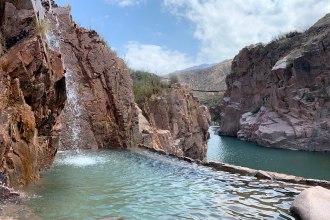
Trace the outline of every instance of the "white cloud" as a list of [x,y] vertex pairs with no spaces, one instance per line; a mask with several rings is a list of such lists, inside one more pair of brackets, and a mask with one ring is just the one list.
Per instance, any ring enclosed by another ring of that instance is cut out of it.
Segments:
[[104,1],[108,3],[109,4],[118,5],[120,7],[126,7],[131,6],[138,5],[142,3],[145,3],[145,0],[106,0]]
[[194,65],[190,58],[185,54],[177,51],[167,49],[167,48],[156,45],[145,44],[141,44],[137,42],[129,42],[126,46],[127,51],[124,58],[130,67],[134,69],[139,70],[149,71],[160,75],[172,72],[176,70],[183,69]]
[[187,19],[195,25],[194,37],[202,43],[196,59],[207,63],[218,62],[224,59],[231,58],[237,54],[241,48],[253,43],[262,42],[267,42],[281,33],[297,29],[301,30],[310,26],[320,18],[330,11],[330,0],[231,0],[163,0],[165,8],[176,16]]

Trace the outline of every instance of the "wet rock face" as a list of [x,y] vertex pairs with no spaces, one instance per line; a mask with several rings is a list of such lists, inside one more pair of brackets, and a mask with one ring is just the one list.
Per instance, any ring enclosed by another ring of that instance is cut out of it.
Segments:
[[196,97],[194,97],[190,89],[186,85],[174,84],[171,88],[164,91],[161,94],[152,96],[150,100],[142,107],[146,119],[142,114],[142,110],[139,111],[139,130],[142,135],[142,144],[150,148],[164,151],[169,154],[203,160],[205,158],[207,149],[207,141],[209,137],[208,130],[211,121],[209,112],[206,107],[201,105]]
[[20,194],[16,192],[12,189],[5,186],[0,185],[0,201],[3,202],[2,200],[12,200],[17,198],[21,195]]
[[301,34],[297,34],[272,42],[265,46],[260,44],[242,49],[235,58],[232,65],[232,73],[227,77],[226,82],[228,88],[224,96],[224,103],[221,107],[221,133],[225,135],[236,136],[244,140],[252,141],[265,146],[314,151],[330,151],[330,62],[330,16],[327,15],[308,30]]
[[[53,8],[53,15],[49,14],[48,16],[51,21],[56,36],[60,39],[60,49],[67,73],[68,99],[61,118],[63,129],[61,137],[61,146],[63,149],[82,148],[89,149],[112,148],[116,147],[127,148],[131,146],[132,122],[134,102],[133,85],[128,68],[125,65],[107,45],[105,41],[94,31],[90,31],[79,27],[71,21],[71,17],[67,8]],[[59,21],[60,27],[56,26]]]
[[54,126],[64,105],[66,97],[64,72],[59,53],[52,51],[48,48],[36,27],[36,17],[34,13],[31,1],[1,1],[1,8],[2,11],[1,18],[3,22],[1,29],[1,39],[3,43],[1,50],[0,65],[1,63],[0,76],[0,174],[2,184],[13,186],[29,183],[39,178],[39,171],[44,169],[51,165],[57,149],[58,143],[58,130],[54,129]]

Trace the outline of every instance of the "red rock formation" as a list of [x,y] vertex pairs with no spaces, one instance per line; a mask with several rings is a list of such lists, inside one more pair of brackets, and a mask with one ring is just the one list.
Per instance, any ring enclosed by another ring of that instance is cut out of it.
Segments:
[[36,18],[31,1],[11,1],[1,1],[0,7],[1,11],[1,41],[0,62],[1,66],[0,73],[0,182],[13,186],[29,183],[39,178],[39,171],[44,169],[51,165],[57,150],[58,138],[58,130],[53,128],[64,105],[66,98],[65,83],[64,72],[59,54],[49,49],[43,40],[42,33],[38,30]]
[[232,72],[226,79],[228,89],[225,95],[222,111],[221,133],[225,135],[237,136],[242,139],[256,142],[264,146],[296,149],[314,151],[330,151],[330,37],[330,15],[327,15],[304,33],[294,33],[283,38],[272,42],[265,46],[260,44],[242,49],[235,58],[232,65]]
[[62,119],[63,131],[61,137],[61,145],[62,149],[83,148],[88,149],[111,148],[117,147],[126,148],[131,146],[133,108],[134,104],[133,86],[129,71],[123,61],[117,57],[115,53],[111,50],[103,39],[94,31],[84,29],[77,26],[72,20],[69,12],[67,8],[54,8],[52,13],[48,13],[47,17],[51,21],[53,32],[56,38],[60,39],[60,50],[67,71],[68,91],[68,101],[62,115]]
[[159,94],[152,96],[149,101],[142,106],[145,117],[142,114],[141,110],[138,111],[139,115],[139,131],[143,138],[135,141],[135,142],[144,144],[144,146],[158,150],[162,150],[167,153],[177,156],[203,160],[205,158],[207,149],[207,141],[209,137],[208,129],[211,121],[209,112],[206,107],[201,105],[196,97],[195,98],[187,85],[174,84],[171,88],[165,90]]
[[[51,165],[57,150],[59,138],[63,149],[82,148],[92,149],[117,147],[124,148],[134,147],[146,142],[169,153],[201,159],[205,157],[206,149],[207,132],[210,121],[207,108],[201,106],[186,87],[176,85],[166,93],[151,100],[145,110],[152,125],[152,134],[149,140],[144,139],[145,132],[142,128],[149,125],[137,107],[134,101],[132,80],[128,69],[97,33],[77,26],[72,20],[68,9],[50,5],[49,1],[33,0],[17,1],[16,0],[0,1],[2,31],[0,37],[3,43],[0,48],[1,59],[0,82],[0,181],[12,186],[29,183],[37,179],[40,171]],[[65,108],[61,115],[61,122],[58,118],[65,103]],[[64,75],[62,60],[66,70],[66,79]]]

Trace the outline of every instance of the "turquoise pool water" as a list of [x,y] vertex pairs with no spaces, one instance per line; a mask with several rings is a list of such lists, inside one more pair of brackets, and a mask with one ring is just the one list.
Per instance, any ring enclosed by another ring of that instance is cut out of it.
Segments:
[[165,156],[140,150],[136,152],[110,150],[93,152],[87,151],[78,153],[71,151],[59,153],[52,168],[44,174],[39,184],[30,186],[25,189],[27,196],[19,205],[27,207],[27,211],[22,208],[16,216],[27,219],[294,219],[287,211],[294,198],[304,187],[298,185],[258,179],[222,172],[216,172],[209,168],[189,163]]
[[330,180],[330,153],[318,152],[306,152],[262,147],[253,143],[241,141],[235,138],[219,136],[215,132],[218,127],[211,127],[209,130],[211,137],[208,143],[208,150],[207,157],[208,161],[218,161],[241,166],[257,169],[272,171],[310,178],[319,179]]

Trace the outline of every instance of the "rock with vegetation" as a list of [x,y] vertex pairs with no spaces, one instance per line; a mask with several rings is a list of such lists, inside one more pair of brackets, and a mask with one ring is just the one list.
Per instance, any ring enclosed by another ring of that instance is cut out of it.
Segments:
[[[202,160],[205,158],[207,147],[207,141],[209,137],[208,130],[210,123],[210,116],[207,107],[201,105],[196,97],[192,93],[189,86],[179,84],[165,85],[161,83],[159,78],[155,75],[142,72],[138,78],[135,72],[135,77],[133,74],[135,92],[145,91],[146,95],[138,93],[138,97],[149,97],[138,103],[142,110],[138,110],[139,120],[139,132],[143,135],[140,139],[141,144],[147,147],[157,149],[173,155],[193,158]],[[143,88],[139,87],[144,84]]]
[[258,44],[242,49],[232,62],[232,74],[227,76],[226,81],[228,88],[224,96],[224,103],[221,108],[221,134],[235,136],[245,140],[252,141],[264,146],[314,151],[330,151],[330,32],[330,15],[328,14],[309,29],[303,33],[293,32],[278,38],[266,45]]
[[[31,183],[39,178],[39,172],[49,167],[54,159],[58,145],[60,127],[58,127],[58,120],[66,99],[66,93],[64,71],[60,55],[48,46],[40,29],[41,20],[34,10],[31,0],[11,1],[0,1],[1,15],[1,27],[0,36],[1,40],[0,51],[0,62],[1,66],[0,73],[0,185],[15,186]],[[1,187],[0,197],[10,197],[18,195],[5,187]]]
[[330,192],[329,190],[319,186],[313,187],[305,190],[298,195],[295,199],[293,203],[290,208],[291,212],[302,220],[326,220],[330,219]]
[[[212,117],[212,121],[220,121],[220,106],[226,86],[225,80],[226,76],[230,73],[231,69],[231,64],[232,60],[227,60],[207,68],[191,70],[175,73],[170,74],[169,78],[171,81],[176,78],[177,82],[186,84],[190,85],[193,90],[201,90],[199,91],[193,91],[194,96],[198,97],[201,103],[209,108]],[[204,92],[208,90],[210,92]]]
[[166,88],[168,88],[168,84],[162,82],[160,77],[154,74],[142,71],[132,71],[131,75],[134,82],[133,91],[134,89],[135,100],[138,105],[143,105],[146,101],[150,99],[152,95],[157,94],[164,90]]

